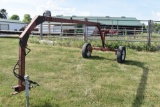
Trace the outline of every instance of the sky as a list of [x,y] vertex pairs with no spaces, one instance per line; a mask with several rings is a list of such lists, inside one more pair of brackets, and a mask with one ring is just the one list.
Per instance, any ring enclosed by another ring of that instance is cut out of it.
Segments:
[[52,14],[52,16],[59,15],[70,16],[74,15],[79,16],[102,16],[119,17],[123,16],[128,17],[134,17],[138,19],[139,20],[153,20],[160,21],[160,0],[0,0],[0,6],[1,10],[2,8],[6,9],[9,17],[13,15],[14,14],[16,14],[20,16],[20,20],[24,20],[23,19],[24,14],[30,14],[33,19],[36,15],[42,15],[45,10],[50,10]]

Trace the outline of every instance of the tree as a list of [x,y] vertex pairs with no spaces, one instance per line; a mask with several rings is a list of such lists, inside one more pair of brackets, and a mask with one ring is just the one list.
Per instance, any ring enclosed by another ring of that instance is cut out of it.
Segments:
[[19,20],[21,18],[16,14],[13,15],[9,18],[12,20]]
[[26,14],[25,13],[24,18],[22,21],[26,23],[30,23],[32,19],[30,15],[31,14]]
[[160,31],[160,24],[158,23],[154,23],[153,26],[154,32],[158,33],[156,32]]
[[8,13],[7,14],[6,9],[0,9],[0,18],[5,19],[7,19],[7,15]]

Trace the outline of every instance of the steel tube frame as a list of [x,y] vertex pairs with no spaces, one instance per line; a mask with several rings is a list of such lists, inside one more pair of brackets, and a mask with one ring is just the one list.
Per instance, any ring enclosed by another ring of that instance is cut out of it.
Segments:
[[[28,39],[31,32],[36,26],[44,22],[44,21],[55,22],[68,23],[72,23],[83,24],[91,26],[97,26],[98,30],[99,30],[102,42],[102,46],[104,49],[105,45],[105,40],[104,35],[103,35],[101,30],[100,23],[92,22],[86,21],[88,20],[83,21],[70,19],[55,18],[53,17],[40,16],[36,16],[27,27],[21,34],[19,37],[19,68],[18,75],[22,77],[24,77],[25,73],[25,55],[26,57],[25,49],[27,45]],[[23,81],[19,79],[18,80],[18,85],[16,86],[11,87],[15,90],[14,94],[21,92],[21,91],[25,90],[24,81]]]

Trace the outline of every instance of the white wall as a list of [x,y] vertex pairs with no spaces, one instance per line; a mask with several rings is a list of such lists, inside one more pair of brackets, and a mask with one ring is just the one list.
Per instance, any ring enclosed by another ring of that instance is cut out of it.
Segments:
[[26,25],[26,24],[21,23],[23,24],[19,23],[9,23],[9,30],[18,31],[23,27]]
[[[4,22],[0,22],[0,26],[2,24],[9,24],[9,30],[14,31],[18,31],[27,24],[23,23],[16,23]],[[3,30],[3,29],[2,28],[2,30]]]
[[9,24],[0,24],[0,30],[9,30]]

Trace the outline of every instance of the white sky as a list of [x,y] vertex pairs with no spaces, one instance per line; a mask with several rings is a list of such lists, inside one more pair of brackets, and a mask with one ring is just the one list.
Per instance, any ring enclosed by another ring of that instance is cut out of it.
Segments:
[[0,0],[0,6],[1,10],[3,8],[7,10],[9,17],[14,14],[16,14],[20,16],[20,20],[22,20],[24,15],[25,14],[30,14],[32,18],[37,15],[42,15],[45,10],[50,10],[52,14],[52,16],[55,15],[65,15],[70,16],[74,15],[81,16],[104,16],[119,17],[123,16],[130,17],[135,17],[140,20],[155,20],[159,21],[160,19],[160,0]]

